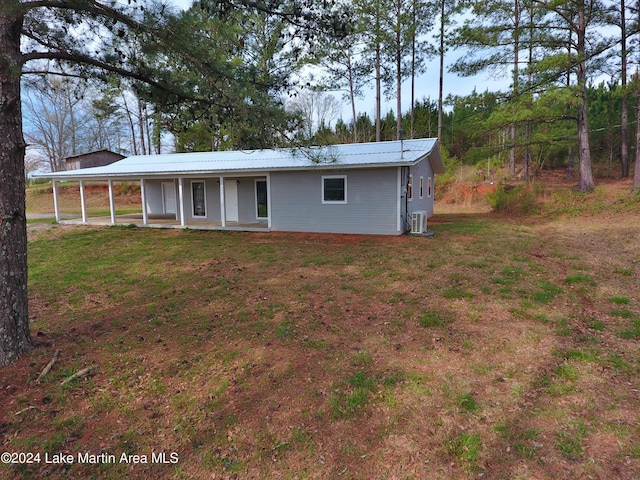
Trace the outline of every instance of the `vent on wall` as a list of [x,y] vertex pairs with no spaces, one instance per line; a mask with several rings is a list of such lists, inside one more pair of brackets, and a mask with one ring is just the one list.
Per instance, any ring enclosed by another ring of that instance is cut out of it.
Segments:
[[412,213],[411,233],[416,234],[421,234],[426,232],[427,212],[425,211],[417,211]]

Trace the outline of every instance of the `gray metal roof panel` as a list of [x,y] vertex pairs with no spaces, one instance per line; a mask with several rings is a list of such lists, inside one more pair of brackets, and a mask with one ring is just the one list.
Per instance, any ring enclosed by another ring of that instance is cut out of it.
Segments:
[[[379,166],[410,165],[415,163],[433,152],[438,139],[422,139],[399,141],[336,145],[321,147],[272,149],[268,150],[228,151],[165,154],[132,156],[106,166],[38,175],[47,178],[86,178],[131,177],[152,175],[189,174],[240,172],[266,172],[274,170],[292,170],[322,168],[362,168]],[[440,166],[434,165],[434,171],[440,173],[441,161],[439,154],[433,158]]]

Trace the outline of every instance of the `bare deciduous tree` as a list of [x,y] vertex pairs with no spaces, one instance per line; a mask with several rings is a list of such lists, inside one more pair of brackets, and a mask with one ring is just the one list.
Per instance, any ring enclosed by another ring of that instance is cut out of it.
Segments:
[[302,135],[304,139],[311,139],[319,129],[329,126],[335,120],[339,117],[342,109],[342,104],[332,95],[321,91],[301,90],[294,98],[289,101],[287,106],[288,110],[295,112],[302,118]]

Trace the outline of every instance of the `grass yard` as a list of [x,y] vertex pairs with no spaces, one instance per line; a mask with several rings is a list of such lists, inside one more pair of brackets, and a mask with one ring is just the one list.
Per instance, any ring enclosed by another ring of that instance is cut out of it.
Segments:
[[[32,334],[37,347],[14,366],[1,370],[0,432],[4,451],[40,453],[40,463],[0,466],[1,478],[107,478],[459,479],[474,478],[509,479],[640,478],[640,210],[637,205],[620,212],[510,218],[488,214],[439,214],[429,225],[437,232],[434,238],[186,231],[105,227],[44,227],[30,232],[29,267]],[[45,455],[68,454],[75,462],[44,463]],[[60,358],[40,382],[35,381],[58,349]],[[62,385],[65,379],[89,366],[90,374]]]

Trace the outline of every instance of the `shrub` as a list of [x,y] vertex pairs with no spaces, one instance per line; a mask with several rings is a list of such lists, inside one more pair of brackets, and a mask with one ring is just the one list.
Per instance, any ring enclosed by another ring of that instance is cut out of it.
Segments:
[[513,187],[508,185],[500,184],[495,192],[487,194],[486,199],[494,211],[505,213],[530,213],[535,207],[536,194],[532,188],[524,186],[519,186]]

